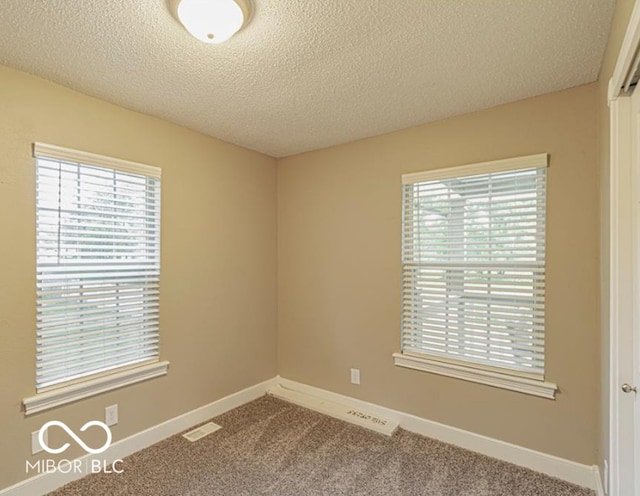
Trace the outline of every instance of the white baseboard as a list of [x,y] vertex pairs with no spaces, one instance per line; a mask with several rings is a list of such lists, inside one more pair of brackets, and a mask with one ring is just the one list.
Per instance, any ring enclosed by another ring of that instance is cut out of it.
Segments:
[[401,428],[476,452],[539,472],[585,487],[598,491],[601,486],[598,467],[586,465],[561,458],[456,428],[343,395],[282,378],[278,376],[276,381],[280,387],[299,393],[297,404],[302,404],[303,395],[307,395],[308,399],[307,407],[313,410],[320,400],[343,405],[398,422]]
[[[104,453],[96,456],[85,455],[82,460],[94,458],[105,460],[109,463],[126,457],[151,445],[255,399],[277,386],[297,392],[296,403],[315,410],[320,403],[327,402],[343,405],[398,423],[404,429],[543,473],[596,491],[596,496],[604,496],[598,467],[585,465],[431,421],[412,415],[279,377],[260,383],[116,442]],[[0,496],[41,496],[83,476],[79,474],[55,472],[35,476],[0,491]]]
[[[276,378],[255,385],[169,420],[121,440],[113,443],[108,450],[99,455],[85,455],[79,459],[84,461],[92,458],[104,460],[108,463],[121,459],[176,434],[230,410],[262,396],[276,383]],[[69,473],[54,472],[39,474],[0,491],[0,496],[38,496],[43,495],[84,476],[84,473]]]
[[353,408],[352,405],[333,402],[324,399],[283,387],[280,385],[275,385],[267,393],[273,396],[304,407],[312,409],[321,413],[374,431],[389,436],[393,435],[399,426],[398,422],[372,413],[366,409]]
[[594,466],[595,486],[594,491],[595,489],[596,496],[606,496],[606,494],[603,485],[601,474],[598,465]]

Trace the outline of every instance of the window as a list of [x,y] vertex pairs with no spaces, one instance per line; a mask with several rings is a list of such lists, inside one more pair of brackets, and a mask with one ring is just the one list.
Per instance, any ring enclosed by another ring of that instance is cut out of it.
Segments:
[[37,292],[36,386],[38,393],[91,378],[158,361],[159,353],[160,209],[160,169],[37,143],[33,149],[36,158]]
[[547,157],[545,154],[403,176],[402,323],[402,353],[396,356],[396,364],[517,390],[552,397],[556,386],[544,382],[546,169]]

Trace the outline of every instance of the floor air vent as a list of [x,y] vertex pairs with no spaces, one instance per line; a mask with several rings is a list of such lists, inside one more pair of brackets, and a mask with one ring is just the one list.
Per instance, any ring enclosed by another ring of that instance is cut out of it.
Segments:
[[192,442],[194,442],[222,428],[221,426],[216,424],[212,422],[210,422],[184,434],[183,437]]

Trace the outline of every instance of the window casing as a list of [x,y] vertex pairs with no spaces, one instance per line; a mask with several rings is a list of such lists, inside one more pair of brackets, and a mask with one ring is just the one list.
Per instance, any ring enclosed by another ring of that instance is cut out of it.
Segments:
[[402,301],[402,353],[395,362],[406,366],[407,357],[428,360],[437,367],[479,370],[494,376],[506,375],[519,377],[525,381],[544,381],[545,257],[546,188],[547,157],[545,154],[403,176]]
[[37,393],[158,361],[159,353],[160,213],[160,169],[143,165],[36,143],[34,150],[36,163],[37,287],[36,388]]

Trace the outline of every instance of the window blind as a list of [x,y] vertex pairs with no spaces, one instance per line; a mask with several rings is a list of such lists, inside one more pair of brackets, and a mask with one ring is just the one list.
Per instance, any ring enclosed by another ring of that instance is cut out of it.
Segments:
[[411,175],[404,177],[403,211],[402,352],[496,368],[504,372],[542,379],[544,372],[546,168],[546,154],[492,163]]
[[37,296],[36,385],[38,390],[118,368],[157,359],[159,342],[160,212],[160,169],[80,152],[37,144],[33,150],[36,158]]

